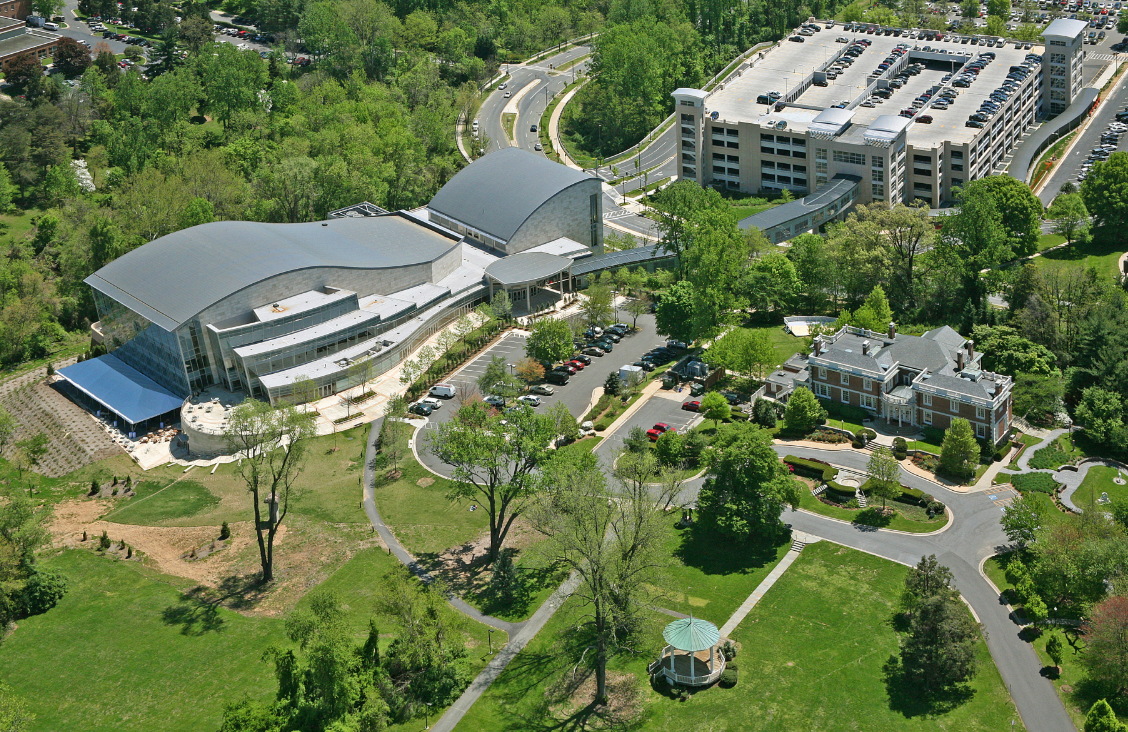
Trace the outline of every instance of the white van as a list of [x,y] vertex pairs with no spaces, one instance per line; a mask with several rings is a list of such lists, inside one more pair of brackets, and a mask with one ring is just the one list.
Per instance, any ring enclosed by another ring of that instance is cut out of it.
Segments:
[[430,396],[446,399],[452,399],[455,395],[455,387],[450,384],[436,384],[430,388],[429,393]]
[[50,31],[58,31],[59,27],[57,23],[51,22],[44,22],[43,28]]

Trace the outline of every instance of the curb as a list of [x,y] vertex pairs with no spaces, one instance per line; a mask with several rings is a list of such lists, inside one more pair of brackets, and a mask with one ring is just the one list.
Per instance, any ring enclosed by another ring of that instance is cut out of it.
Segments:
[[[914,537],[923,537],[934,536],[943,533],[952,527],[954,523],[954,518],[949,507],[945,505],[945,512],[948,519],[947,523],[941,528],[931,532],[924,533],[912,532],[876,527],[867,527],[875,531]],[[853,522],[824,515],[802,508],[791,510],[801,512],[827,520],[833,521],[854,527],[863,526]]]

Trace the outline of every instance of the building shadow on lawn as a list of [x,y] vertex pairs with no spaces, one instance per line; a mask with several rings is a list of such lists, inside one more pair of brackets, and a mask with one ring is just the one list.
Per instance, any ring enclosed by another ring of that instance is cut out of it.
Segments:
[[937,691],[930,696],[923,693],[919,683],[908,678],[901,664],[900,658],[895,654],[890,656],[883,667],[883,675],[889,700],[889,708],[908,718],[919,717],[932,717],[945,714],[970,701],[976,690],[965,684],[954,685],[945,689]]
[[699,523],[693,523],[685,527],[675,527],[682,541],[674,552],[674,556],[685,565],[713,575],[743,574],[763,567],[776,561],[779,546],[791,541],[789,532],[784,532],[775,540],[736,542],[726,537],[712,532],[705,526]]

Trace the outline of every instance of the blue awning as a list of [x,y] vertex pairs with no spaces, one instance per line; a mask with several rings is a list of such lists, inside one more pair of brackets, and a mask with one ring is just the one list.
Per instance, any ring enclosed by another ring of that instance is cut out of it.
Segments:
[[58,373],[76,388],[134,425],[180,408],[183,399],[111,354],[107,354],[59,369]]

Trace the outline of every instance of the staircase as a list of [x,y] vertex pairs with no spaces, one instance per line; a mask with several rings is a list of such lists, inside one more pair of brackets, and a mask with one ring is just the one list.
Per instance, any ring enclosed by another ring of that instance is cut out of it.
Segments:
[[807,546],[805,542],[799,539],[794,539],[790,548],[790,551],[797,552],[801,552],[804,547]]
[[820,484],[820,485],[811,489],[812,495],[816,496],[816,497],[825,492],[826,488],[826,484]]
[[859,487],[857,490],[856,488],[855,496],[858,502],[860,508],[867,508],[867,499],[864,493]]

